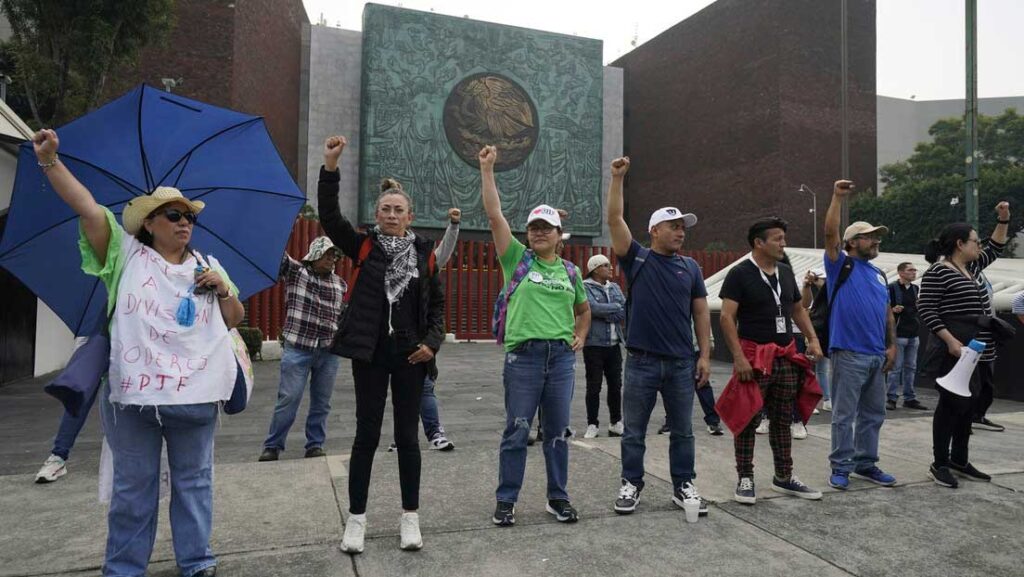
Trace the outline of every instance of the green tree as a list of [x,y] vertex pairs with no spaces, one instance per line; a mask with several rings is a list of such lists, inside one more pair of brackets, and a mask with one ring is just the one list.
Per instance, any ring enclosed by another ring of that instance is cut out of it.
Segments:
[[[884,245],[886,251],[921,253],[928,240],[936,236],[943,226],[949,223],[966,220],[964,196],[964,148],[965,130],[962,118],[938,120],[928,131],[933,141],[919,143],[909,160],[881,167],[881,175],[886,187],[882,197],[863,195],[851,204],[851,219],[886,224],[891,232]],[[981,236],[987,236],[995,225],[994,207],[999,201],[1008,200],[1015,214],[1010,227],[1011,233],[1019,229],[1024,205],[1024,119],[1012,108],[997,116],[979,116],[979,223]]]
[[34,127],[51,126],[66,122],[98,106],[111,73],[120,67],[133,65],[142,47],[162,39],[174,24],[173,0],[0,0],[0,6],[13,31],[13,36],[1,50],[12,84],[9,90],[20,95],[14,102],[23,103],[27,110],[18,110]]

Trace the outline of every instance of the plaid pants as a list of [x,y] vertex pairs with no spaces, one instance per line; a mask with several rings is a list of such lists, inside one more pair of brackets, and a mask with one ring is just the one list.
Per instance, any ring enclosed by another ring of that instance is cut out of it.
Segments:
[[[793,463],[791,454],[792,438],[791,427],[794,402],[803,380],[803,373],[799,367],[784,358],[776,358],[773,363],[771,376],[758,374],[756,381],[759,385],[769,421],[769,442],[773,453],[776,478],[788,479],[792,473]],[[761,420],[761,414],[757,414],[739,435],[735,436],[734,443],[738,476],[753,478],[753,460],[756,435],[755,431]]]

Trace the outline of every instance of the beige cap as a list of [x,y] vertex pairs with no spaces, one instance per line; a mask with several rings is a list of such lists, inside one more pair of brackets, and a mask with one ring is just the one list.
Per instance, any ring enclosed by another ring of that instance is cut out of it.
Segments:
[[888,234],[889,231],[887,227],[883,226],[874,226],[867,222],[862,221],[858,221],[849,225],[846,229],[843,238],[843,242],[848,242],[856,236],[879,232],[883,235]]
[[587,263],[587,270],[586,274],[589,276],[595,269],[603,265],[610,265],[610,261],[605,255],[601,254],[596,254],[590,258]]

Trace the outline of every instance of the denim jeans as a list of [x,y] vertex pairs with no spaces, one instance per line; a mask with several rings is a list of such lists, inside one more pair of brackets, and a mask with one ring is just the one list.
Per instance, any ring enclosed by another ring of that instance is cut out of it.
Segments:
[[566,491],[568,472],[568,445],[571,402],[574,390],[575,354],[569,345],[561,340],[529,340],[506,354],[504,368],[506,423],[499,449],[499,481],[495,496],[498,501],[513,503],[517,501],[525,473],[527,454],[527,443],[534,416],[540,407],[544,438],[543,443],[547,480],[547,496],[549,500],[569,498]]
[[720,424],[721,419],[715,408],[715,400],[713,388],[709,384],[696,389],[696,394],[704,416],[704,421],[707,425],[712,426]]
[[894,366],[888,376],[888,399],[894,401],[900,396],[901,387],[904,402],[915,400],[916,394],[914,385],[916,376],[919,341],[919,337],[898,337],[897,342],[897,352]]
[[833,469],[847,473],[871,468],[878,460],[879,431],[885,419],[886,390],[882,370],[886,356],[866,354],[845,350],[834,350],[831,355],[832,367],[832,415],[830,463]]
[[666,409],[667,423],[670,429],[669,448],[670,473],[675,487],[695,478],[694,465],[694,436],[692,430],[692,413],[695,390],[695,366],[693,358],[680,359],[656,356],[639,351],[630,350],[627,354],[623,395],[624,431],[621,441],[622,477],[637,487],[643,487],[645,444],[645,438],[651,414],[660,391]]
[[73,416],[66,411],[63,412],[57,433],[54,439],[51,453],[67,460],[80,432],[88,418],[90,412],[98,395],[99,391],[102,387],[97,387],[93,394],[85,398],[77,417]]
[[301,349],[285,343],[282,348],[278,397],[268,435],[263,447],[284,450],[288,433],[295,419],[308,379],[310,388],[310,401],[305,430],[306,440],[305,449],[324,446],[326,438],[326,423],[331,407],[330,403],[340,359],[326,348],[311,350]]
[[814,367],[816,376],[823,393],[823,400],[827,401],[831,400],[830,388],[831,368],[831,361],[829,357],[821,357],[816,362]]
[[105,434],[113,455],[113,487],[108,517],[108,533],[103,575],[107,577],[143,577],[152,552],[157,529],[160,467],[162,444],[166,442],[171,481],[170,520],[175,560],[183,577],[188,577],[217,563],[209,544],[213,518],[213,442],[218,412],[217,404],[167,405],[158,407],[116,406],[108,402],[109,390],[105,386],[102,391],[101,413]]
[[435,392],[435,381],[428,375],[424,380],[421,400],[420,413],[424,432],[428,441],[439,435],[444,435],[445,431],[440,421],[439,408],[437,398]]

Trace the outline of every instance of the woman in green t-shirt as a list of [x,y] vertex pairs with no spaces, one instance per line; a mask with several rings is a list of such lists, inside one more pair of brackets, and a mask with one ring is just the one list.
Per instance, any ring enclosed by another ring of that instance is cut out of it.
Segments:
[[575,373],[575,352],[583,347],[590,325],[590,309],[579,269],[558,256],[557,248],[562,232],[560,215],[551,206],[541,205],[532,210],[527,220],[529,249],[513,237],[508,223],[503,214],[494,175],[497,149],[486,145],[479,154],[483,202],[489,221],[508,293],[505,303],[503,331],[499,327],[499,342],[503,335],[506,354],[504,372],[506,423],[499,451],[499,478],[493,522],[500,526],[513,526],[515,506],[525,473],[528,437],[534,416],[541,407],[542,428],[546,433],[543,446],[547,475],[547,510],[560,522],[573,523],[579,519],[567,493],[569,420]]

